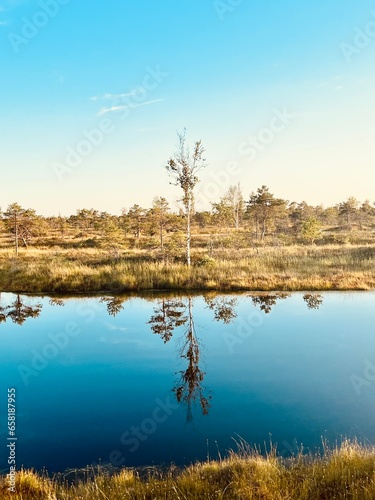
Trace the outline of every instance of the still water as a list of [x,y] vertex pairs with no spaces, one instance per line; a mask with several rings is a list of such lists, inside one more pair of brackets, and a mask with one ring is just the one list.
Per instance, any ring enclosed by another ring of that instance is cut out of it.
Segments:
[[286,456],[301,446],[315,450],[325,438],[332,444],[344,437],[357,437],[361,442],[375,443],[375,293],[335,293],[321,294],[262,294],[179,296],[157,294],[136,296],[73,298],[28,297],[1,293],[0,306],[0,469],[7,469],[7,389],[16,388],[16,466],[46,468],[51,472],[93,464],[110,462],[114,465],[134,466],[175,463],[180,465],[224,454],[241,440],[262,446],[276,443],[280,455]]

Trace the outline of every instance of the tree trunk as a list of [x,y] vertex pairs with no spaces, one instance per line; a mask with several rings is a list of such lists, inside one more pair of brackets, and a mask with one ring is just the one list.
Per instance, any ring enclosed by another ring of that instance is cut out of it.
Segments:
[[187,266],[190,267],[191,263],[191,248],[190,250],[191,244],[191,206],[190,199],[187,204],[187,214],[186,212],[187,220],[187,229],[186,248]]
[[18,245],[18,228],[17,217],[15,214],[14,218],[15,228],[15,243],[16,255],[17,257],[19,252]]
[[21,234],[21,237],[23,242],[26,247],[27,248],[28,248],[27,239],[27,237],[23,234]]
[[263,241],[265,236],[266,230],[266,219],[264,218],[262,222],[261,239]]

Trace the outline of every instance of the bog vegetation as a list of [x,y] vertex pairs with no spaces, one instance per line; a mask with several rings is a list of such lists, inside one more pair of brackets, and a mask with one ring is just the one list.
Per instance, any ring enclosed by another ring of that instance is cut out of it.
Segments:
[[[205,250],[208,255],[215,250],[255,248],[267,246],[287,247],[292,245],[363,244],[375,244],[375,206],[368,200],[361,203],[353,197],[331,207],[311,206],[305,202],[297,203],[275,197],[265,185],[244,200],[241,185],[230,186],[226,194],[218,201],[212,202],[211,210],[200,211],[191,209],[191,198],[186,201],[191,217],[192,249]],[[44,217],[36,214],[33,209],[25,209],[15,202],[0,214],[1,247],[17,249],[32,247],[84,248],[140,250],[158,251],[160,258],[175,260],[181,258],[185,236],[186,214],[184,208],[172,211],[167,200],[162,197],[155,197],[151,208],[134,205],[128,209],[123,209],[121,215],[114,215],[93,209],[80,209],[70,216]]]
[[58,478],[51,480],[47,476],[31,471],[19,471],[16,476],[15,492],[9,492],[6,477],[0,478],[0,494],[2,499],[25,500],[132,500],[141,499],[200,500],[204,499],[257,500],[345,500],[371,500],[375,498],[375,449],[362,447],[357,443],[345,442],[333,450],[326,449],[324,455],[306,455],[300,454],[288,460],[278,458],[274,449],[266,456],[261,456],[257,451],[249,451],[244,445],[239,453],[231,453],[227,459],[196,464],[181,470],[172,467],[166,471],[149,469],[148,472],[125,469],[110,475],[105,469],[98,471],[88,469],[84,478],[69,483]]
[[235,185],[207,211],[193,210],[189,203],[189,253],[187,254],[186,212],[183,206],[180,211],[172,210],[165,198],[156,197],[150,209],[135,205],[115,215],[93,209],[81,209],[69,216],[43,217],[14,203],[2,212],[0,220],[0,285],[3,290],[22,292],[120,291],[146,289],[208,289],[231,290],[245,289],[264,290],[370,289],[375,287],[375,207],[368,200],[361,203],[352,197],[331,207],[311,206],[305,202],[297,203],[278,198],[264,185],[244,200],[241,185]]
[[90,208],[80,209],[70,216],[42,217],[31,208],[23,208],[17,203],[13,203],[0,213],[0,288],[7,291],[24,292],[68,292],[121,291],[145,289],[212,289],[227,290],[250,289],[258,290],[353,289],[369,289],[375,286],[374,262],[375,250],[375,206],[368,199],[361,203],[353,197],[329,207],[312,206],[304,201],[299,203],[276,197],[267,186],[262,186],[246,197],[240,184],[230,186],[221,198],[211,202],[210,210],[200,210],[195,205],[195,196],[199,183],[198,172],[206,166],[202,141],[197,141],[192,149],[187,146],[185,132],[178,134],[178,144],[175,152],[165,166],[170,179],[182,195],[179,206],[172,208],[164,197],[156,196],[151,207],[146,208],[136,204],[116,215]]

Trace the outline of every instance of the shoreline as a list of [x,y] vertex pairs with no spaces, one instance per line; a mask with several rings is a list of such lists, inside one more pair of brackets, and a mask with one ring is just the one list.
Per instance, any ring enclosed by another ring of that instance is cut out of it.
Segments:
[[225,288],[221,289],[217,288],[182,288],[160,289],[155,288],[151,289],[142,288],[138,289],[110,290],[97,290],[87,291],[83,290],[53,291],[48,290],[38,291],[29,290],[27,291],[15,289],[0,289],[0,293],[19,295],[34,297],[45,297],[66,299],[78,297],[83,297],[88,298],[97,296],[101,297],[104,296],[119,297],[124,296],[128,297],[151,296],[185,296],[200,296],[209,293],[214,293],[218,295],[233,295],[250,293],[256,295],[260,295],[284,293],[335,293],[339,292],[346,293],[370,293],[375,292],[375,286],[373,287],[329,288],[274,288],[235,288]]

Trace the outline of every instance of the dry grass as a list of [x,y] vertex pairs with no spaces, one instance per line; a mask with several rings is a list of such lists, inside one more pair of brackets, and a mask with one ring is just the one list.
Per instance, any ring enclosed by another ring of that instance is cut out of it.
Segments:
[[354,442],[344,442],[341,446],[331,451],[326,449],[324,456],[297,456],[287,461],[278,458],[274,449],[266,458],[253,451],[248,451],[231,455],[224,460],[195,464],[181,471],[172,468],[166,472],[155,471],[146,478],[140,478],[136,471],[124,470],[112,476],[104,472],[69,485],[58,480],[50,480],[31,471],[22,471],[17,474],[16,493],[8,493],[6,478],[0,479],[0,494],[2,499],[26,500],[30,499],[45,500],[126,500],[155,499],[184,500],[188,499],[269,500],[330,500],[334,499],[369,500],[375,498],[375,448],[365,448]]
[[0,250],[0,289],[4,291],[25,293],[72,292],[95,292],[102,291],[117,292],[152,289],[167,290],[290,290],[367,290],[375,288],[375,245],[357,246],[341,246],[291,247],[231,250],[218,250],[208,255],[202,250],[195,250],[190,270],[182,261],[163,261],[157,252],[141,250],[121,250],[114,256],[106,250],[90,249],[32,248],[22,251],[17,259],[11,250]]

